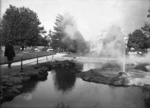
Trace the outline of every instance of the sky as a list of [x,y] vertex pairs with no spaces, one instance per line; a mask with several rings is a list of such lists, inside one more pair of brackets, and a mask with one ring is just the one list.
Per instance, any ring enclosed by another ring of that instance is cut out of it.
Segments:
[[80,31],[86,40],[90,40],[95,38],[99,35],[100,35],[102,31],[109,27],[113,25],[115,25],[121,28],[121,30],[125,36],[137,29],[141,28],[145,23],[146,22],[150,22],[147,17],[148,14],[148,10],[150,6],[150,1],[148,0],[1,0],[2,4],[1,11],[2,9],[2,15],[3,15],[10,4],[17,7],[23,7],[21,6],[27,7],[36,12],[38,16],[42,26],[48,31],[50,30],[54,31],[53,28],[56,18],[57,14],[59,14],[70,13],[73,17],[74,15],[75,21],[76,21],[78,30]]

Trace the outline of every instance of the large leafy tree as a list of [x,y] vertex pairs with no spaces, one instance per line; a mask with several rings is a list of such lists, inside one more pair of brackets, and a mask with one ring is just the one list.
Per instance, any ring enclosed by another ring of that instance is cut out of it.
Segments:
[[49,40],[48,41],[46,36],[44,37],[40,37],[38,44],[40,46],[48,46]]
[[[142,49],[147,50],[147,48],[150,48],[150,25],[147,21],[144,26],[145,27],[143,27],[140,29],[135,30],[132,34],[129,34],[129,39],[127,45],[129,49],[134,48],[136,50],[144,50]],[[149,8],[147,18],[150,18],[150,10]]]
[[[142,27],[142,29],[144,33],[147,37],[148,38],[147,43],[149,49],[150,47],[150,24],[149,23],[145,23],[144,27]],[[150,9],[148,10],[149,14],[147,16],[150,20]]]
[[2,43],[2,22],[0,18],[0,47]]
[[2,53],[2,46],[1,48],[2,44],[2,27],[1,18],[0,20],[0,56]]
[[129,49],[133,48],[137,51],[147,49],[148,48],[147,43],[147,39],[146,35],[141,31],[143,30],[138,29],[133,32],[134,33],[129,34],[129,39],[127,45]]
[[64,51],[75,52],[73,53],[84,52],[87,48],[86,43],[82,35],[77,29],[76,24],[73,17],[71,15],[65,14],[63,15],[57,15],[55,24],[54,29],[55,30],[54,35],[51,36],[51,45],[53,49]]
[[37,42],[40,42],[41,36],[42,33],[46,33],[45,32],[43,27],[40,27],[40,23],[41,24],[36,13],[28,8],[23,7],[19,8],[18,8],[14,6],[10,5],[10,6],[6,11],[2,18],[2,35],[3,43],[5,43],[10,40],[16,45],[27,45],[29,46],[36,45],[40,44]]

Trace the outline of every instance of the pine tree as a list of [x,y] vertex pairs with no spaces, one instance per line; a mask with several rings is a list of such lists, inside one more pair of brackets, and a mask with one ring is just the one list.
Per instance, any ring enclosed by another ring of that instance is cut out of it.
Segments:
[[54,35],[51,36],[51,45],[53,49],[61,51],[67,51],[76,53],[80,52],[84,52],[85,49],[87,49],[86,43],[83,37],[79,31],[77,29],[76,24],[74,18],[75,17],[71,17],[73,16],[67,14],[61,15],[58,14],[56,18],[55,26],[54,27],[54,31],[55,29]]

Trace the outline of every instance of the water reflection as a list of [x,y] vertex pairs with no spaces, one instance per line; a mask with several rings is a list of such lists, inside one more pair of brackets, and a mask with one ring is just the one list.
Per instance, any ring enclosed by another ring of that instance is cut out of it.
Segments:
[[32,92],[36,87],[38,83],[38,81],[31,81],[30,79],[30,81],[23,83],[23,89],[22,87],[21,92],[25,93]]
[[144,95],[144,100],[145,106],[146,108],[150,108],[150,88],[146,87],[146,89],[144,86],[143,90],[145,97]]
[[62,101],[61,103],[57,103],[54,107],[55,108],[70,108],[69,105],[65,105]]
[[64,92],[70,91],[73,87],[75,83],[76,79],[75,73],[74,73],[70,71],[74,71],[70,69],[55,69],[57,70],[53,70],[52,73],[54,74],[53,78],[54,80],[54,84],[56,89]]

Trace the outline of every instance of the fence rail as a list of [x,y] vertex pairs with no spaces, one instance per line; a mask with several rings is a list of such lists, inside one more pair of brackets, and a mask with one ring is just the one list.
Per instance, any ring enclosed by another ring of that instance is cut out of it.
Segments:
[[7,64],[11,62],[12,63],[18,63],[18,66],[20,66],[20,72],[23,72],[24,68],[28,65],[32,65],[41,63],[51,61],[55,58],[54,57],[53,55],[43,56],[42,57],[37,55],[36,58],[29,59],[25,59],[22,57],[21,56],[20,60],[14,61],[9,61],[2,64],[1,65],[1,66]]

